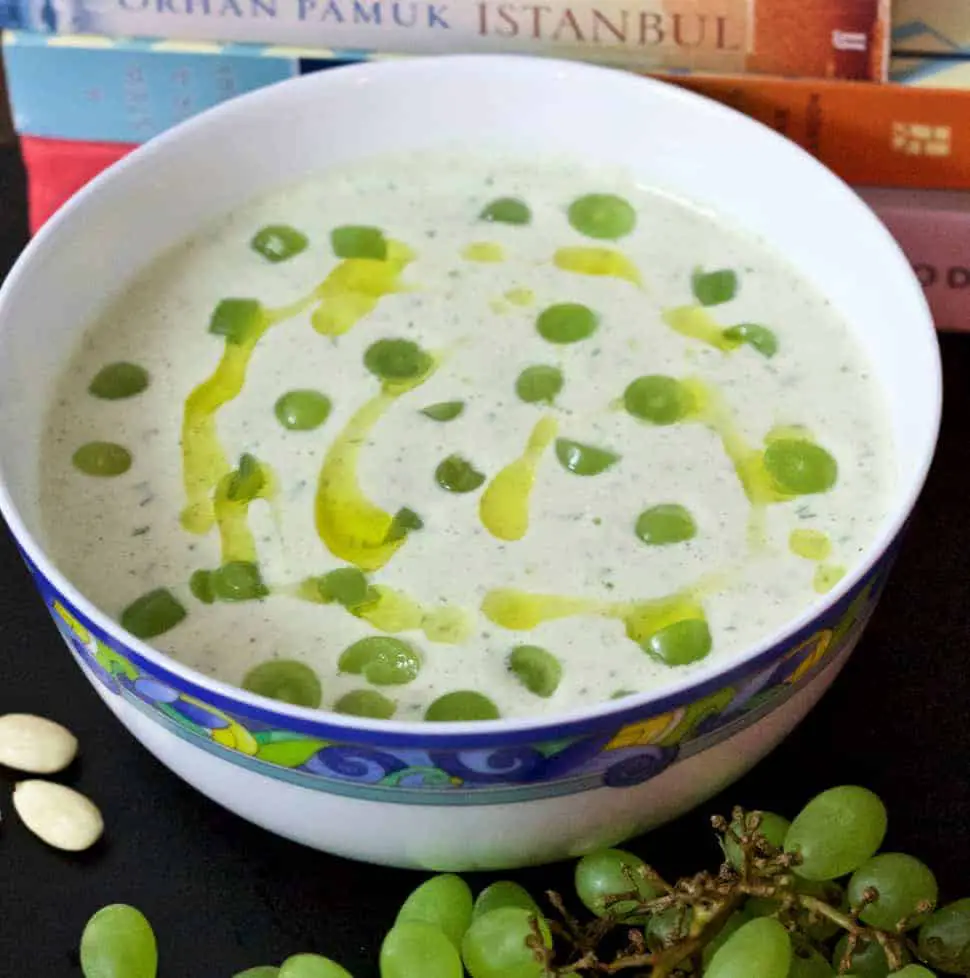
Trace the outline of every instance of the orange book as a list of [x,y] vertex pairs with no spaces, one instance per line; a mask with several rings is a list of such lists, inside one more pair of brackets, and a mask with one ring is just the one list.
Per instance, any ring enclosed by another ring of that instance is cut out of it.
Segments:
[[940,189],[970,189],[970,91],[941,90],[889,84],[879,85],[848,81],[792,79],[769,77],[665,74],[658,77],[722,102],[765,124],[803,147],[845,180],[860,185]]

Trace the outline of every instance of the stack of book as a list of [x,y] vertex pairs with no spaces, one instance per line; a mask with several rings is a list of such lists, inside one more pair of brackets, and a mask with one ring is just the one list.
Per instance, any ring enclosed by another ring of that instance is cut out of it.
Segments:
[[14,121],[29,175],[31,227],[35,230],[76,190],[131,149],[176,123],[222,101],[283,79],[353,61],[424,54],[471,52],[527,53],[589,60],[663,78],[726,103],[780,131],[854,185],[902,243],[926,289],[940,328],[970,330],[970,67],[970,4],[965,0],[895,0],[890,11],[890,0],[547,0],[542,4],[524,0],[0,0],[3,54]]

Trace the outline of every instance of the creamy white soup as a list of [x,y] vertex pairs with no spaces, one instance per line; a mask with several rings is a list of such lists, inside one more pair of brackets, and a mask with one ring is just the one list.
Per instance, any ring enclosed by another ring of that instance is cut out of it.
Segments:
[[887,512],[895,467],[880,391],[846,321],[782,256],[709,212],[613,173],[575,163],[435,154],[374,160],[249,204],[156,261],[88,328],[55,390],[42,453],[43,509],[49,548],[59,566],[89,599],[141,638],[204,673],[281,700],[371,717],[456,720],[553,713],[662,686],[713,657],[726,662],[818,602],[856,562]]

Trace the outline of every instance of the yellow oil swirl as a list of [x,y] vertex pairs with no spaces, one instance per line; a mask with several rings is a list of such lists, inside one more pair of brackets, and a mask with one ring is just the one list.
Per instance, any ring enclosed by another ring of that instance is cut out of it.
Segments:
[[354,611],[355,615],[379,630],[390,634],[420,629],[429,641],[445,644],[458,645],[465,641],[471,633],[472,621],[466,610],[453,606],[430,608],[423,606],[404,592],[381,585],[375,585],[376,600]]
[[832,547],[830,539],[824,532],[818,530],[801,528],[792,530],[789,537],[789,548],[792,553],[807,560],[818,561],[826,560],[831,555]]
[[527,533],[529,522],[529,502],[541,456],[555,438],[558,428],[557,419],[546,415],[536,423],[529,437],[523,454],[498,472],[482,494],[479,506],[479,513],[482,524],[496,538],[508,541],[519,540]]
[[320,471],[315,500],[315,519],[317,532],[322,542],[335,557],[366,571],[376,570],[385,565],[406,540],[406,536],[391,534],[393,516],[369,500],[360,487],[358,476],[359,454],[372,429],[397,398],[426,380],[434,371],[434,365],[431,370],[415,380],[393,384],[385,383],[381,392],[358,409],[329,446]]
[[688,305],[671,308],[663,311],[662,320],[669,328],[683,336],[698,340],[725,352],[738,348],[738,342],[727,339],[724,334],[724,329],[704,307],[696,305]]
[[481,263],[502,263],[505,259],[505,251],[501,244],[490,242],[472,242],[462,250],[461,255],[464,260]]
[[[222,560],[223,564],[235,561],[257,562],[257,550],[254,538],[248,523],[248,516],[251,500],[234,500],[229,497],[229,490],[235,474],[230,472],[220,480],[213,498],[214,518],[219,532]],[[262,476],[262,484],[254,499],[274,500],[276,494],[276,481],[270,468],[259,462],[259,470]]]
[[564,271],[591,276],[610,277],[626,280],[637,286],[642,288],[643,284],[639,271],[634,263],[621,252],[609,248],[586,246],[571,246],[557,249],[553,256],[553,265]]
[[845,575],[846,571],[845,566],[830,564],[820,564],[816,569],[813,580],[813,587],[816,592],[820,594],[825,594],[834,588]]
[[533,304],[536,298],[534,290],[524,287],[513,287],[505,292],[503,298],[509,303],[514,306],[521,307],[527,307]]

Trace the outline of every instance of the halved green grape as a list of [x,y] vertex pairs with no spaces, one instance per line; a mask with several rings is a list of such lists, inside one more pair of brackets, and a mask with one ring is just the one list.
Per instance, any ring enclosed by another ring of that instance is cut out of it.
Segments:
[[412,891],[398,912],[396,926],[405,921],[418,921],[438,927],[452,943],[456,951],[460,951],[461,941],[471,922],[473,909],[473,897],[468,884],[459,876],[452,874],[441,874],[431,878]]
[[320,681],[314,670],[304,663],[294,660],[272,659],[255,666],[246,673],[241,684],[242,688],[259,695],[294,705],[311,708],[318,708],[322,701],[322,689]]
[[665,947],[685,938],[688,934],[693,916],[693,912],[690,907],[680,906],[673,906],[663,911],[649,915],[645,929],[645,934],[650,945],[660,947]]
[[674,544],[687,541],[695,537],[697,533],[697,526],[689,510],[680,504],[668,503],[654,506],[642,512],[638,517],[635,524],[635,533],[640,540],[648,545],[659,546]]
[[[855,907],[863,906],[867,889],[872,888],[879,895],[875,901],[867,903],[860,914],[860,919],[871,926],[892,931],[905,919],[907,930],[920,925],[935,906],[938,894],[938,886],[934,875],[926,865],[914,857],[901,853],[880,853],[862,864],[852,875],[847,890],[851,905]],[[928,904],[929,910],[919,913],[917,909],[920,904]]]
[[675,378],[664,375],[647,375],[638,378],[631,382],[624,391],[623,400],[625,410],[634,417],[658,425],[669,425],[682,420],[694,409],[693,400],[686,386]]
[[278,978],[354,978],[351,974],[339,965],[327,958],[313,954],[297,954],[285,960],[280,969]]
[[885,806],[875,794],[862,787],[849,785],[832,788],[814,797],[794,819],[785,840],[784,851],[799,854],[800,861],[794,868],[795,874],[811,880],[831,880],[854,871],[877,852],[886,833],[887,819]]
[[122,475],[130,469],[132,462],[132,456],[128,449],[116,443],[101,441],[92,441],[81,446],[73,453],[72,462],[75,468],[87,475],[98,477],[114,477]]
[[631,233],[636,225],[636,212],[629,202],[618,196],[610,194],[588,194],[573,201],[568,210],[568,221],[574,229],[585,236],[601,240],[616,240]]
[[423,529],[424,523],[420,516],[408,507],[401,507],[394,515],[390,526],[385,537],[387,542],[403,539],[411,532]]
[[757,918],[742,925],[726,940],[711,958],[705,973],[705,978],[787,978],[792,956],[791,941],[785,928],[774,918]]
[[227,498],[236,502],[249,502],[255,499],[265,486],[265,477],[256,458],[247,452],[240,456],[238,468],[231,474],[226,491]]
[[508,668],[529,691],[540,697],[549,698],[554,694],[559,685],[562,675],[562,667],[560,661],[548,651],[538,646],[530,645],[522,645],[514,647],[508,659]]
[[721,269],[709,272],[705,272],[699,268],[692,273],[691,284],[692,292],[696,300],[703,306],[710,306],[722,304],[734,298],[737,292],[738,284],[736,273],[729,269]]
[[536,320],[536,328],[541,337],[549,342],[562,345],[578,342],[586,339],[596,331],[599,321],[598,315],[587,306],[577,303],[560,303],[549,306],[540,312]]
[[268,596],[269,590],[263,581],[258,565],[249,561],[231,561],[211,572],[210,581],[213,595],[218,601],[231,602],[258,600]]
[[248,969],[233,976],[233,978],[279,978],[280,970],[277,966],[258,966]]
[[417,344],[408,339],[381,339],[370,345],[364,353],[364,365],[371,373],[383,380],[397,381],[414,379],[423,376],[433,366],[433,358]]
[[[582,857],[575,867],[574,885],[579,899],[591,912],[600,917],[610,915],[622,919],[632,913],[638,904],[649,901],[661,895],[661,888],[649,877],[647,864],[639,857],[622,849],[612,848],[597,851]],[[610,898],[636,893],[636,897],[619,900]]]
[[526,225],[530,223],[532,217],[530,207],[521,199],[505,197],[494,200],[487,204],[480,214],[478,219],[490,222],[514,225]]
[[564,384],[564,377],[562,371],[557,367],[546,365],[536,365],[525,368],[519,375],[515,384],[515,390],[518,397],[525,403],[542,403],[551,404],[562,389]]
[[439,463],[435,471],[435,479],[439,486],[448,491],[458,493],[467,493],[475,491],[482,486],[485,481],[485,475],[476,469],[468,460],[457,454],[452,454]]
[[81,937],[80,946],[80,963],[84,978],[156,978],[158,957],[156,939],[150,924],[141,912],[135,908],[124,904],[114,904],[103,907],[88,920]]
[[365,575],[357,567],[342,567],[329,572],[317,579],[317,590],[321,600],[325,602],[335,602],[350,610],[359,608],[373,601],[374,597]]
[[723,331],[724,338],[739,345],[746,344],[768,359],[775,356],[778,350],[778,341],[774,332],[767,327],[753,323],[743,323],[728,328]]
[[619,455],[609,450],[567,439],[560,438],[555,441],[555,454],[562,467],[568,471],[581,476],[591,476],[600,474],[612,466],[620,459]]
[[798,945],[793,947],[791,961],[787,978],[834,978],[834,973],[828,961],[813,948],[805,945]]
[[897,971],[891,973],[891,978],[936,978],[935,973],[927,968],[917,964],[910,964]]
[[546,922],[528,910],[517,907],[503,907],[474,918],[462,941],[462,958],[471,978],[544,978],[546,971],[540,950],[529,945],[534,941],[538,942],[536,927],[540,931],[542,943],[548,948],[553,946]]
[[[859,978],[886,978],[891,973],[883,947],[876,941],[867,942],[861,939],[856,945],[849,962],[851,973]],[[837,974],[848,946],[848,934],[839,940],[835,947],[831,962]]]
[[399,919],[382,943],[379,962],[380,978],[463,978],[464,973],[459,952],[442,930],[434,925],[418,920],[403,920]]
[[459,400],[436,403],[421,409],[420,413],[435,421],[442,422],[447,422],[455,419],[462,414],[465,406],[464,402]]
[[98,372],[89,384],[88,390],[92,395],[101,399],[110,400],[124,399],[137,395],[146,389],[149,383],[149,375],[146,369],[136,364],[122,361],[107,365]]
[[702,659],[708,655],[712,647],[712,639],[708,624],[703,618],[686,618],[668,625],[656,632],[641,643],[641,647],[645,652],[671,666],[682,666]]
[[230,298],[220,300],[212,314],[209,325],[209,333],[222,336],[231,344],[242,345],[252,340],[259,332],[263,324],[264,311],[258,300],[246,298]]
[[285,392],[276,400],[274,407],[274,414],[281,425],[286,429],[292,431],[309,431],[320,427],[328,418],[332,409],[331,399],[322,392],[311,389],[296,389]]
[[702,953],[702,966],[705,973],[710,961],[723,944],[738,930],[753,918],[746,910],[742,909],[734,912],[727,919],[719,932],[704,947]]
[[821,446],[805,440],[783,438],[770,442],[764,453],[764,465],[777,487],[783,492],[795,495],[822,493],[832,488],[837,480],[838,468],[834,457]]
[[970,975],[970,898],[964,898],[949,904],[934,912],[920,928],[918,939],[919,955],[932,967],[949,974]]
[[783,817],[771,812],[759,812],[760,822],[756,830],[748,830],[735,819],[730,824],[730,832],[723,837],[723,847],[725,856],[730,865],[737,870],[741,869],[743,861],[741,847],[735,838],[746,834],[751,835],[759,835],[770,845],[777,849],[781,850],[790,825],[789,821]]
[[308,245],[308,238],[303,233],[288,225],[268,225],[257,231],[251,240],[250,247],[271,263],[279,263],[287,260],[304,251]]
[[417,676],[421,666],[421,656],[410,644],[390,636],[370,636],[353,643],[342,653],[338,661],[338,667],[341,672],[358,675],[362,674],[367,680],[375,685],[400,685],[409,683]]
[[528,891],[519,884],[504,879],[491,884],[481,891],[475,901],[473,907],[472,918],[475,919],[493,910],[508,907],[517,907],[539,916],[540,912],[539,906]]
[[387,242],[382,231],[376,227],[347,225],[334,228],[331,232],[331,246],[335,255],[342,259],[352,259],[359,258],[383,261],[387,258]]
[[424,716],[425,720],[433,722],[461,722],[499,719],[500,715],[498,708],[488,697],[475,691],[467,690],[459,690],[442,696],[433,701],[427,709]]
[[348,692],[339,698],[334,705],[334,712],[355,716],[374,719],[390,719],[396,711],[396,703],[376,690],[361,689]]
[[186,610],[179,600],[166,588],[157,588],[142,595],[136,599],[123,610],[119,620],[122,627],[140,639],[149,639],[167,632],[184,620],[187,614]]
[[212,604],[215,599],[212,589],[211,578],[212,572],[205,569],[198,569],[190,576],[189,583],[189,588],[194,597],[201,602],[207,604]]

